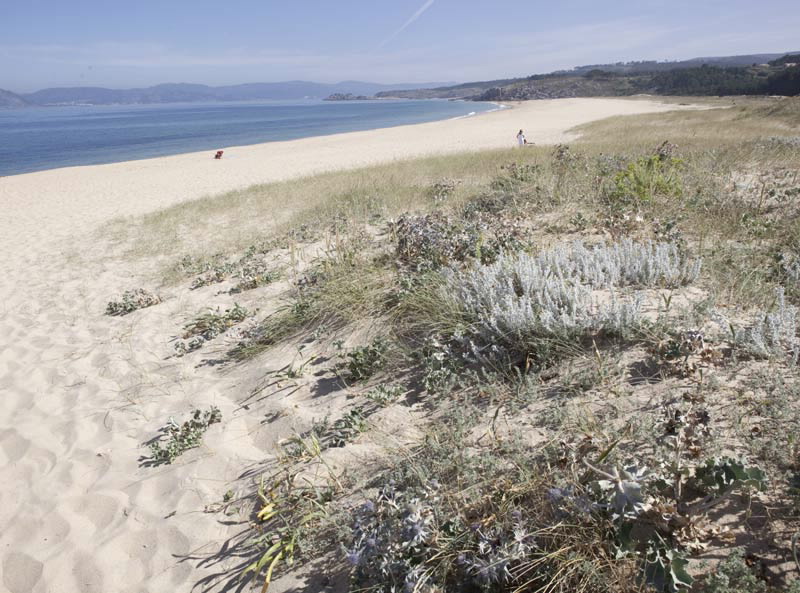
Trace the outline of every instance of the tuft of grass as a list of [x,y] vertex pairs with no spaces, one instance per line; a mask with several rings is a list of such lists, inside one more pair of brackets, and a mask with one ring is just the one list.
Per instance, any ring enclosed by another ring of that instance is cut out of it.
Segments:
[[305,279],[295,286],[286,303],[251,329],[229,354],[234,360],[244,361],[250,359],[283,340],[297,336],[306,331],[313,333],[321,330],[332,331],[349,323],[365,319],[378,319],[386,313],[391,299],[391,276],[384,264],[369,260],[347,261],[328,259],[322,261],[305,275]]

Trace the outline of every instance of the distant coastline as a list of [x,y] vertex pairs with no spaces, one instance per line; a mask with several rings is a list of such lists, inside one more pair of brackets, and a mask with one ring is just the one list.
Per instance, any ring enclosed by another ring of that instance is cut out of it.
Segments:
[[406,88],[433,87],[450,84],[439,82],[386,84],[357,81],[344,81],[336,83],[321,83],[305,81],[287,81],[285,82],[251,83],[217,87],[199,84],[181,83],[170,83],[141,88],[115,89],[100,87],[63,87],[47,88],[28,93],[21,93],[0,89],[0,108],[7,107],[11,108],[37,106],[120,105],[139,105],[184,103],[295,100],[319,100],[335,94],[373,97],[382,92],[389,92]]

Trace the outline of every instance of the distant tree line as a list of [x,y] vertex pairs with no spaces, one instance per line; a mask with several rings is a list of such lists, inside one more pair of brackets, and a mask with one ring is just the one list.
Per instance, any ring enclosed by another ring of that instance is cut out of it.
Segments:
[[764,86],[765,80],[747,68],[737,67],[725,68],[705,65],[700,67],[662,72],[655,74],[648,84],[661,94],[674,95],[735,95],[764,94]]
[[769,65],[774,67],[787,65],[788,64],[800,64],[800,54],[787,54],[787,55],[769,62]]
[[771,62],[769,66],[737,67],[723,67],[708,65],[635,75],[624,75],[617,72],[594,69],[584,73],[583,78],[590,80],[608,80],[618,78],[627,78],[631,84],[631,92],[646,92],[665,95],[686,95],[690,96],[715,95],[800,95],[800,55],[790,55]]
[[656,73],[648,84],[660,94],[673,95],[750,95],[754,94],[795,95],[800,94],[800,66],[794,66],[777,70],[757,68],[703,66],[701,67]]

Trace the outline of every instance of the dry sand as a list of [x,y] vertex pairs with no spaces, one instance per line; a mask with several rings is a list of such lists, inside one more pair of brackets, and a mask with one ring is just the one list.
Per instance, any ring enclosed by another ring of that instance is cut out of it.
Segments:
[[[246,517],[230,516],[230,526],[204,508],[219,502],[229,489],[239,493],[262,462],[273,454],[275,439],[346,404],[343,395],[315,399],[311,389],[288,390],[248,410],[239,405],[267,369],[280,367],[284,360],[259,360],[253,368],[224,373],[193,358],[170,358],[170,337],[178,334],[184,316],[217,298],[213,287],[167,299],[163,304],[122,318],[104,316],[105,303],[124,290],[140,286],[145,274],[110,254],[108,244],[96,236],[98,226],[118,216],[140,215],[183,201],[259,183],[428,154],[513,146],[520,127],[534,143],[554,143],[570,139],[567,130],[579,124],[615,115],[673,110],[677,107],[653,102],[604,99],[574,99],[521,104],[512,109],[464,119],[227,149],[223,160],[215,162],[207,152],[97,166],[77,167],[0,178],[0,463],[3,469],[0,490],[0,589],[13,593],[100,592],[173,592],[226,589],[225,580],[215,579],[249,559],[229,552],[218,554],[227,541],[234,546],[247,531]],[[220,406],[224,419],[208,431],[204,446],[182,456],[175,464],[156,468],[140,467],[139,458],[148,451],[141,444],[154,436],[171,414],[181,421],[193,407]],[[322,589],[313,575],[304,580],[278,580],[274,590],[313,591]]]

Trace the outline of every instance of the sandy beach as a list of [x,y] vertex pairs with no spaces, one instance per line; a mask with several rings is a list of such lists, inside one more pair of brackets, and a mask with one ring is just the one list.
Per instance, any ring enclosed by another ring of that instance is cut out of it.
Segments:
[[[181,316],[213,295],[196,291],[196,302],[164,295],[164,304],[120,319],[104,315],[106,302],[123,291],[140,285],[144,273],[111,256],[96,234],[98,227],[118,217],[137,216],[189,200],[258,184],[419,156],[514,146],[518,128],[536,145],[569,141],[571,127],[616,115],[669,111],[680,107],[654,101],[611,99],[569,99],[516,104],[513,108],[462,119],[225,149],[224,159],[213,161],[211,151],[105,165],[67,168],[0,178],[0,463],[3,468],[0,489],[0,589],[14,593],[69,593],[177,592],[238,590],[225,579],[215,578],[239,567],[242,558],[217,552],[247,530],[242,524],[225,525],[217,514],[207,512],[274,451],[274,440],[301,418],[321,417],[337,400],[322,403],[301,392],[272,403],[272,411],[292,411],[271,425],[242,407],[243,390],[253,371],[223,372],[167,356]],[[150,469],[139,464],[146,443],[172,414],[178,418],[191,408],[218,405],[225,420],[208,431],[204,445],[171,465]],[[270,591],[320,591],[312,579],[303,583],[280,579]]]

